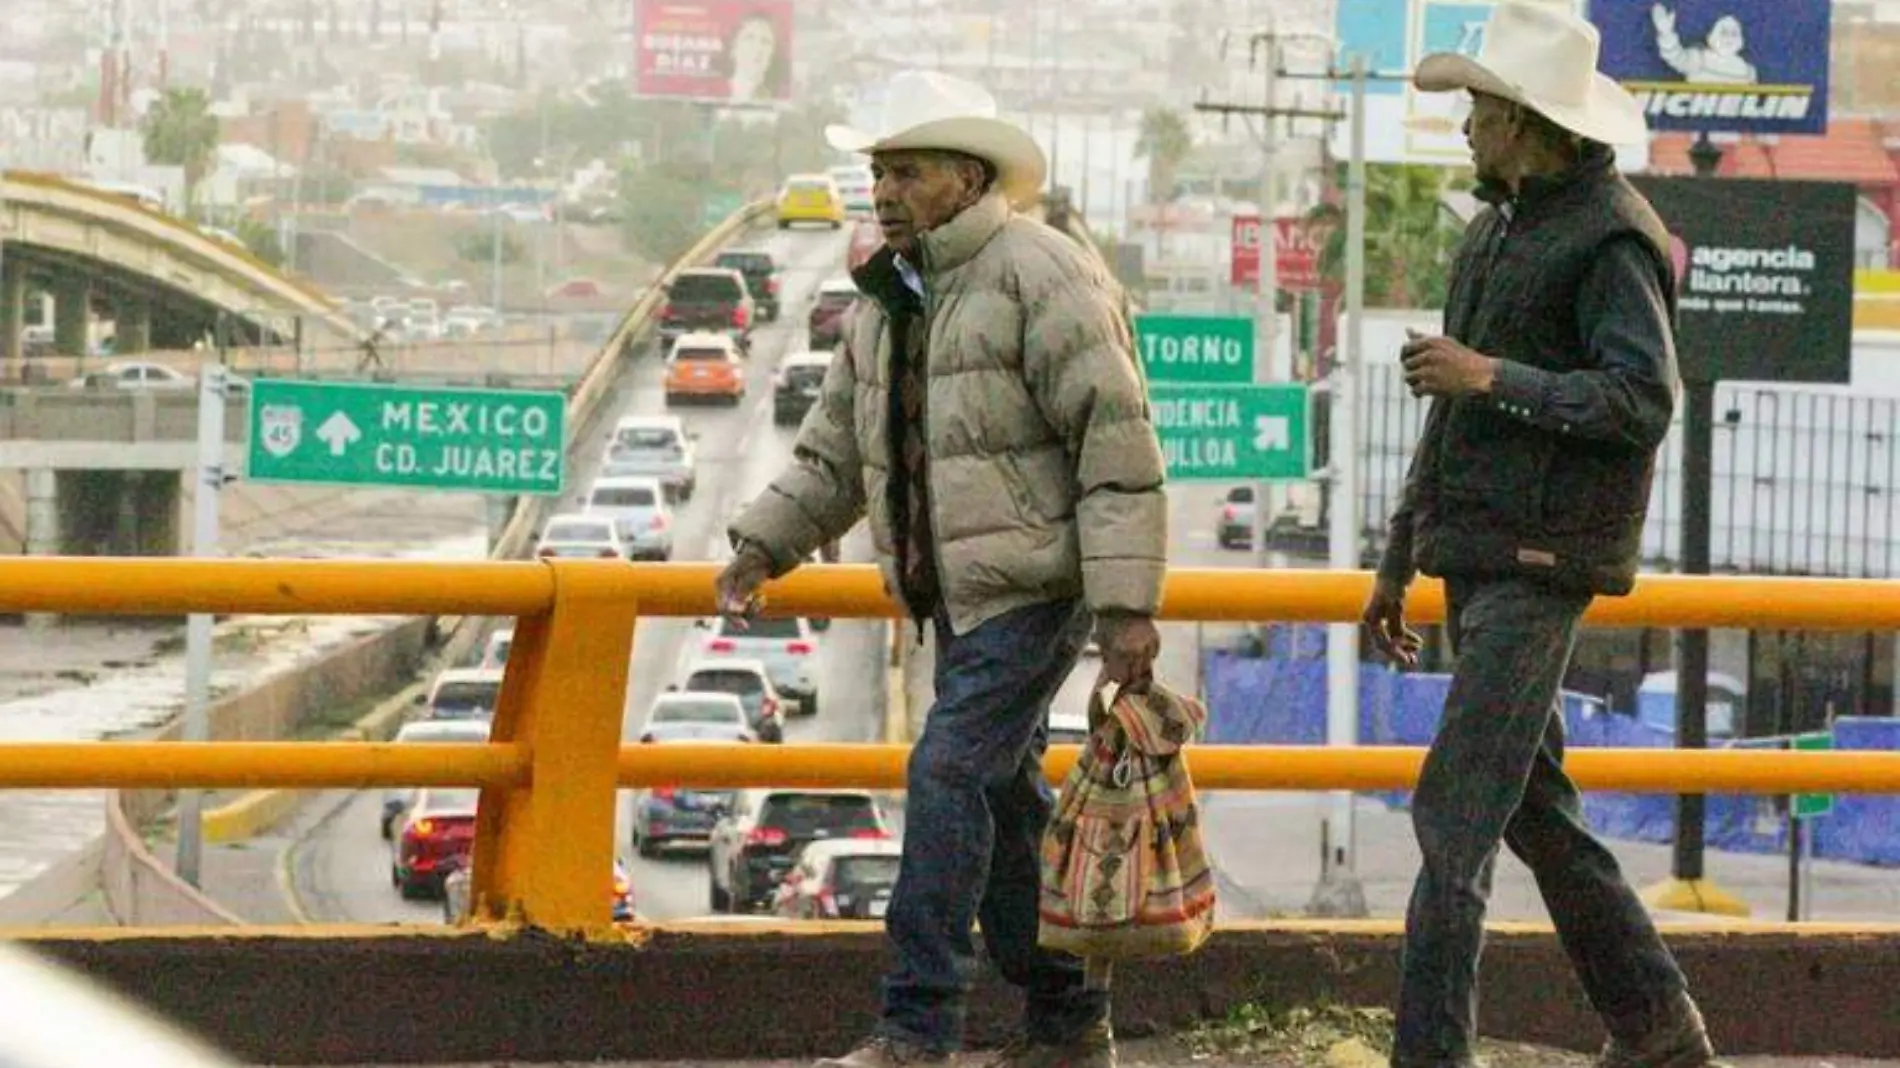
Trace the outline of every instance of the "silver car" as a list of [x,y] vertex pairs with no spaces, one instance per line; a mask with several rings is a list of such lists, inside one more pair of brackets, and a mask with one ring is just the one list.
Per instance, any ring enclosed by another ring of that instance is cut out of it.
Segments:
[[752,620],[744,629],[735,628],[721,616],[696,623],[704,632],[698,639],[697,659],[731,657],[756,659],[765,665],[774,687],[779,693],[795,702],[799,713],[808,716],[817,714],[819,695],[817,654],[819,645],[817,637],[809,621],[803,618],[760,618]]
[[696,487],[696,456],[695,437],[676,415],[635,415],[620,418],[606,447],[599,472],[602,477],[646,476],[660,479],[672,500],[689,500]]
[[613,519],[629,560],[663,561],[669,559],[673,548],[673,513],[661,483],[657,478],[641,477],[603,477],[596,480],[590,489],[584,514]]

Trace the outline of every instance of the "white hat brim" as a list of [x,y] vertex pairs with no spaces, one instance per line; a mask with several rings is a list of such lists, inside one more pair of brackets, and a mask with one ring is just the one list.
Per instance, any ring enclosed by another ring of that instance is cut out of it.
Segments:
[[1648,140],[1649,128],[1640,103],[1615,80],[1595,72],[1588,96],[1582,106],[1561,104],[1530,97],[1525,91],[1468,56],[1457,53],[1434,53],[1421,58],[1414,72],[1414,85],[1422,92],[1469,90],[1500,97],[1532,109],[1565,129],[1588,139],[1615,146],[1639,144]]
[[959,117],[924,123],[881,138],[847,125],[827,125],[824,133],[828,144],[839,151],[861,154],[906,150],[954,150],[989,161],[997,170],[997,186],[1014,204],[1027,205],[1039,198],[1047,173],[1047,159],[1037,142],[1019,127],[999,119],[976,117]]

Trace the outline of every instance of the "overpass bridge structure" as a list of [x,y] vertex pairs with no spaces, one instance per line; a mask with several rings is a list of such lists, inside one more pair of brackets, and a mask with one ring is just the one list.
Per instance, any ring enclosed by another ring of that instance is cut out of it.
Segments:
[[324,343],[359,341],[362,333],[322,292],[176,217],[146,207],[133,199],[39,172],[8,171],[0,175],[0,372],[12,378],[24,372],[25,299],[30,289],[53,294],[54,351],[71,357],[85,354],[88,322],[96,309],[115,321],[120,352],[188,348],[205,339]]
[[[515,617],[516,637],[491,744],[419,747],[345,742],[152,742],[0,744],[0,789],[303,789],[426,784],[482,787],[473,915],[462,928],[218,926],[226,912],[152,862],[101,892],[156,898],[161,913],[217,926],[9,931],[3,934],[83,971],[255,1064],[708,1061],[832,1054],[866,1033],[886,950],[874,924],[707,921],[613,926],[601,885],[612,843],[614,792],[658,783],[713,787],[797,784],[900,788],[906,754],[901,744],[747,747],[618,745],[636,621],[708,614],[712,569],[706,565],[620,565],[590,561],[451,563],[0,559],[0,612],[422,614],[456,621],[444,661],[478,642],[484,619]],[[1778,929],[1721,924],[1669,934],[1728,1050],[1900,1056],[1899,925]],[[1170,1027],[1249,1004],[1390,1003],[1401,931],[1392,922],[1277,921],[1225,927],[1196,957],[1151,963],[1117,991],[1116,1018],[1123,1031]],[[1592,613],[1596,625],[1900,627],[1900,582],[1663,577]],[[1631,790],[1900,790],[1900,764],[1886,754],[1744,752],[1692,754],[1595,751],[1573,761],[1586,787]],[[1582,1048],[1599,1037],[1550,929],[1520,924],[1494,929],[1485,959],[1488,1034]],[[1357,616],[1369,575],[1214,571],[1173,575],[1165,609],[1173,618],[1347,620]],[[1385,789],[1410,784],[1421,755],[1411,750],[1312,751],[1207,747],[1195,751],[1195,775],[1205,789]],[[895,615],[869,567],[809,568],[770,589],[773,611],[851,619]],[[596,424],[658,301],[638,303],[570,393],[570,423]],[[994,1042],[1012,1013],[1007,989],[985,979],[972,1004],[973,1039]],[[549,503],[522,500],[495,548],[497,558],[520,557]],[[178,414],[157,399],[130,415],[158,449]],[[56,407],[0,413],[46,435],[61,433]],[[745,229],[761,210],[757,204],[715,230],[686,263]],[[1425,622],[1444,610],[1441,593],[1425,583],[1412,606]],[[141,851],[136,827],[119,828],[133,856]],[[1059,776],[1074,753],[1053,752],[1050,772]]]

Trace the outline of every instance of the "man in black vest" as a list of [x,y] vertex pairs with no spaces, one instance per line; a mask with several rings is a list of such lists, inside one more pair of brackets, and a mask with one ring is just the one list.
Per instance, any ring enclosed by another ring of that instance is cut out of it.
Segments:
[[1475,1063],[1478,964],[1493,867],[1502,842],[1531,868],[1561,940],[1609,1034],[1603,1068],[1696,1068],[1713,1063],[1712,1049],[1682,973],[1611,853],[1588,831],[1575,786],[1564,772],[1560,689],[1582,615],[1594,596],[1627,594],[1633,586],[1657,451],[1670,426],[1678,385],[1672,330],[1675,284],[1667,231],[1646,200],[1617,173],[1610,145],[1640,142],[1647,134],[1640,106],[1597,70],[1598,32],[1562,5],[1507,2],[1496,7],[1478,56],[1428,55],[1414,74],[1421,91],[1469,91],[1473,103],[1465,126],[1485,206],[1470,225],[1452,268],[1442,337],[1413,336],[1401,354],[1410,391],[1433,398],[1363,621],[1376,648],[1399,663],[1414,664],[1420,641],[1403,620],[1405,589],[1417,571],[1444,579],[1449,601],[1448,635],[1459,658],[1441,722],[1413,799],[1413,822],[1424,860],[1408,908],[1393,1068],[1467,1068]]

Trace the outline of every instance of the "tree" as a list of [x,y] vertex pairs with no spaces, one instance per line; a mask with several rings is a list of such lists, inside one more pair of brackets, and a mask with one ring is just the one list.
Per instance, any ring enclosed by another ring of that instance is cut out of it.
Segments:
[[144,119],[143,144],[146,157],[153,164],[181,166],[184,172],[186,205],[195,204],[197,186],[209,168],[220,142],[219,120],[210,112],[211,100],[204,90],[193,87],[167,89],[152,106]]
[[671,263],[692,246],[704,229],[701,223],[701,203],[703,180],[695,180],[689,168],[658,166],[624,169],[620,179],[620,214],[625,242],[629,248],[652,263],[663,264]]
[[1136,158],[1147,161],[1149,201],[1154,204],[1165,204],[1172,200],[1180,167],[1194,149],[1194,136],[1186,118],[1178,110],[1156,107],[1144,112],[1141,118],[1135,152]]
[[[1404,164],[1368,164],[1366,168],[1366,303],[1373,307],[1438,308],[1444,304],[1451,255],[1461,232],[1447,217],[1442,196],[1464,183],[1458,173],[1436,166]],[[1334,283],[1344,283],[1346,247],[1346,214],[1343,204],[1322,204],[1309,213],[1306,223],[1330,230],[1318,262],[1323,276]]]

